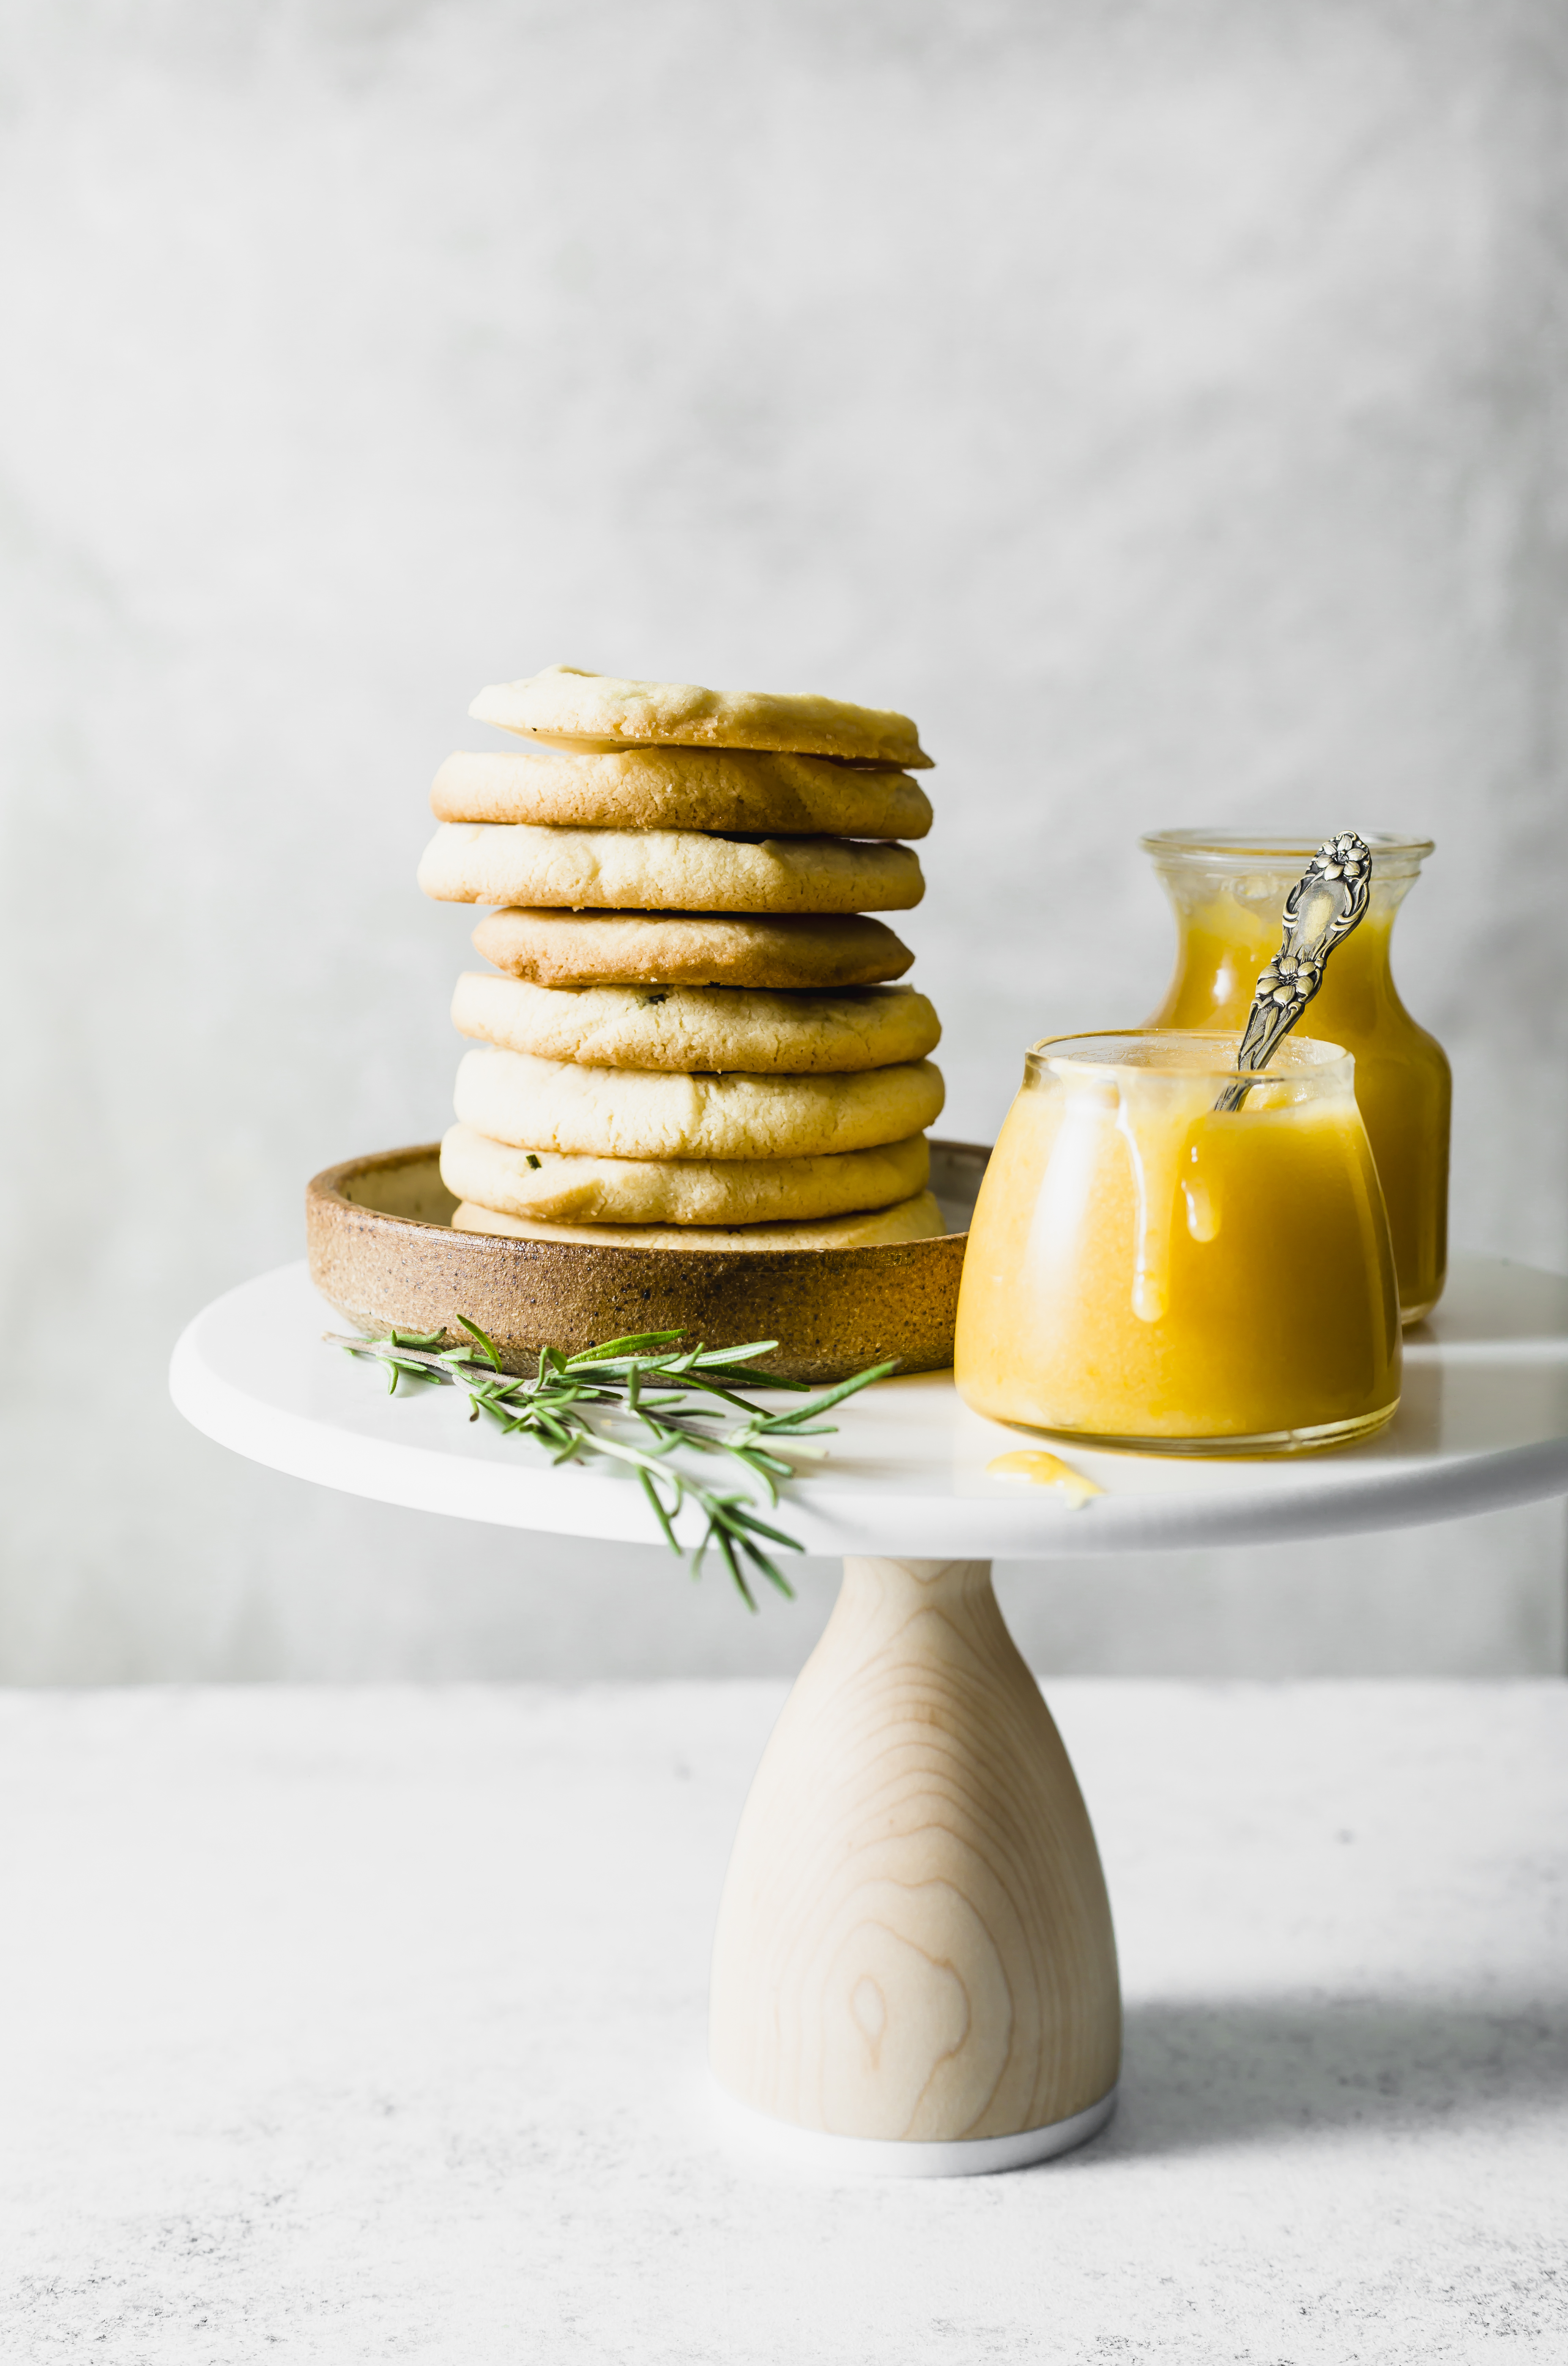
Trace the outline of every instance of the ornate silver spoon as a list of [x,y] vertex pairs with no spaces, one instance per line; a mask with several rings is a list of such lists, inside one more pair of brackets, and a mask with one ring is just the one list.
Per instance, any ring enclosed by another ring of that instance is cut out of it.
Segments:
[[[1326,840],[1284,899],[1282,947],[1258,978],[1235,1062],[1241,1075],[1262,1070],[1321,986],[1327,956],[1359,925],[1369,907],[1372,855],[1362,838],[1346,831]],[[1240,1109],[1250,1086],[1244,1080],[1226,1087],[1213,1105],[1219,1112]]]

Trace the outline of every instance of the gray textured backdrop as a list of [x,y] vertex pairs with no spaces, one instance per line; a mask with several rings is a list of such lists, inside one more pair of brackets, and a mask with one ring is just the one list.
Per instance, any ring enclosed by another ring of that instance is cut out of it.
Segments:
[[[713,1583],[694,1595],[657,1554],[541,1543],[342,1502],[247,1468],[182,1428],[163,1392],[174,1332],[211,1292],[299,1250],[302,1178],[334,1157],[438,1132],[457,1053],[444,1011],[470,918],[414,891],[427,783],[480,683],[552,662],[834,693],[911,710],[941,764],[918,975],[945,1016],[950,1131],[989,1136],[1032,1036],[1142,1017],[1164,981],[1170,932],[1133,839],[1145,825],[1292,813],[1430,831],[1441,848],[1400,925],[1399,974],[1457,1066],[1456,1231],[1462,1243],[1568,1265],[1563,742],[1568,16],[1558,0],[1084,0],[518,5],[518,0],[14,2],[0,71],[0,349],[6,816],[7,1455],[0,1674],[26,1681],[208,1673],[670,1671],[790,1664],[823,1613],[825,1571],[802,1611],[746,1624]],[[1553,1508],[1336,1550],[1326,1577],[1292,1553],[1015,1572],[1010,1606],[1038,1662],[1086,1669],[1547,1668],[1562,1664],[1562,1527]]]

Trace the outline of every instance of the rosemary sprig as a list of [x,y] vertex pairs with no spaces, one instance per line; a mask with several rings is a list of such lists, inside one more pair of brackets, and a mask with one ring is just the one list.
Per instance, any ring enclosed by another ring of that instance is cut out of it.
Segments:
[[[710,1350],[703,1343],[682,1349],[680,1331],[659,1331],[616,1338],[570,1356],[546,1346],[534,1378],[508,1374],[494,1343],[476,1323],[457,1316],[473,1344],[443,1349],[444,1332],[391,1331],[386,1337],[324,1334],[327,1343],[385,1366],[390,1393],[401,1380],[458,1386],[468,1391],[471,1421],[488,1415],[508,1435],[529,1435],[549,1448],[556,1463],[596,1454],[632,1468],[670,1549],[681,1555],[672,1523],[689,1497],[705,1515],[705,1534],[688,1558],[695,1579],[710,1549],[717,1550],[748,1608],[758,1608],[745,1563],[793,1600],[794,1590],[761,1540],[801,1552],[799,1542],[760,1516],[747,1494],[702,1485],[671,1458],[679,1449],[727,1454],[748,1471],[771,1509],[778,1504],[778,1483],[795,1476],[795,1464],[777,1449],[788,1446],[799,1459],[821,1459],[827,1449],[811,1442],[836,1430],[818,1417],[897,1368],[892,1361],[876,1365],[795,1407],[775,1414],[748,1402],[742,1389],[802,1391],[810,1384],[756,1370],[749,1360],[773,1351],[775,1340]],[[596,1408],[601,1419],[631,1416],[651,1441],[651,1446],[615,1436],[590,1418]],[[721,1434],[703,1425],[719,1419],[718,1405],[743,1417]]]

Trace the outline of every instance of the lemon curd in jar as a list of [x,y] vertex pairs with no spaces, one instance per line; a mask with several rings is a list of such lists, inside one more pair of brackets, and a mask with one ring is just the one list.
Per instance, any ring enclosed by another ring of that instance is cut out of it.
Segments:
[[1168,1450],[1287,1450],[1349,1442],[1383,1424],[1398,1404],[1401,1361],[1399,1313],[1387,1214],[1353,1090],[1353,1062],[1334,1045],[1288,1040],[1237,1111],[1216,1112],[1213,1102],[1235,1073],[1231,1036],[1143,1033],[1056,1039],[1036,1046],[986,1172],[970,1229],[957,1313],[954,1378],[963,1399],[980,1414],[1100,1443]]
[[[1339,1044],[1354,1056],[1356,1092],[1387,1205],[1404,1323],[1418,1321],[1440,1296],[1446,1271],[1450,1073],[1442,1047],[1404,1009],[1390,972],[1390,939],[1397,912],[1432,842],[1373,835],[1371,908],[1355,931],[1331,953],[1319,992],[1302,1015],[1293,1034]],[[1258,976],[1280,945],[1283,898],[1315,851],[1312,838],[1174,829],[1143,839],[1176,911],[1179,933],[1175,975],[1151,1027],[1208,1030],[1244,1027]]]

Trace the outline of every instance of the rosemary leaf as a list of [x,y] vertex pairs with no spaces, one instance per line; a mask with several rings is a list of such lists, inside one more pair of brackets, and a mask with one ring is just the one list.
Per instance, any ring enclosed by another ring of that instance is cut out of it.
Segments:
[[716,1369],[742,1362],[746,1358],[773,1352],[780,1343],[773,1340],[763,1340],[720,1350],[706,1350],[700,1345],[692,1352],[690,1361],[700,1361],[704,1369]]
[[739,1547],[784,1596],[792,1601],[795,1599],[795,1590],[784,1574],[756,1543],[743,1535],[738,1539]]
[[761,1458],[744,1448],[731,1448],[734,1457],[757,1474],[761,1480],[771,1505],[777,1506],[778,1495],[773,1473]]
[[575,1354],[570,1360],[572,1365],[602,1361],[614,1357],[641,1356],[646,1350],[664,1348],[674,1345],[683,1335],[678,1331],[662,1331],[626,1336],[611,1340]]
[[680,1554],[681,1549],[677,1542],[670,1518],[649,1471],[645,1468],[637,1472],[638,1481],[671,1551]]
[[733,1516],[737,1523],[750,1530],[767,1537],[772,1540],[793,1550],[804,1551],[798,1541],[757,1517],[741,1499],[736,1498]]
[[468,1318],[459,1313],[457,1318],[458,1324],[480,1344],[498,1373],[502,1369],[502,1358],[494,1343],[481,1328]]
[[763,1425],[770,1430],[778,1430],[809,1419],[832,1408],[875,1380],[887,1377],[897,1369],[896,1362],[888,1361],[871,1368],[823,1393],[808,1403],[785,1413],[768,1417]]
[[[710,1518],[709,1534],[716,1544],[738,1590],[749,1609],[755,1613],[758,1606],[747,1582],[729,1536],[724,1527]],[[694,1569],[694,1575],[700,1573],[699,1569]]]

